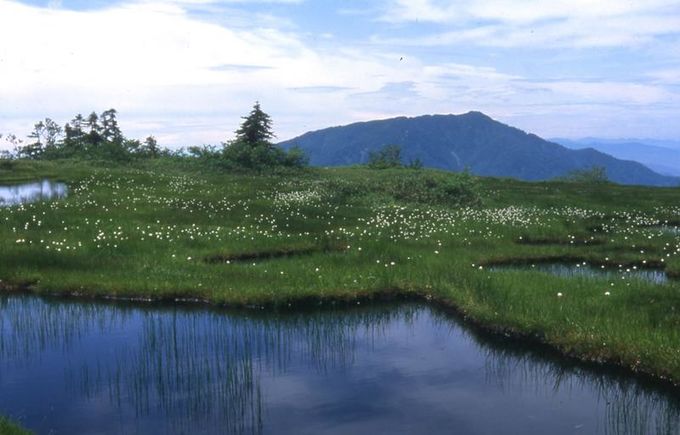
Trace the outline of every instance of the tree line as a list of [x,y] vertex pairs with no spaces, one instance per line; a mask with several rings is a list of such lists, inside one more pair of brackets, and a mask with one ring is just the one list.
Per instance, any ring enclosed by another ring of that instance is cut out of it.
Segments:
[[14,135],[6,135],[5,140],[14,146],[14,151],[5,157],[21,159],[44,160],[69,158],[92,159],[122,161],[138,157],[150,158],[159,157],[162,151],[153,135],[142,141],[135,139],[129,139],[124,136],[118,123],[116,109],[109,109],[100,114],[93,112],[86,117],[78,113],[71,121],[66,123],[63,127],[49,117],[35,123],[26,143]]
[[60,159],[84,159],[122,162],[137,159],[152,159],[161,157],[184,158],[193,158],[221,167],[233,169],[262,170],[274,167],[284,167],[299,168],[308,165],[308,160],[304,153],[297,147],[286,152],[271,141],[274,137],[271,117],[261,109],[259,102],[256,102],[251,111],[243,120],[233,140],[222,143],[221,147],[208,145],[171,150],[160,147],[154,136],[149,136],[142,141],[125,137],[118,123],[116,109],[109,109],[100,114],[93,112],[86,117],[81,114],[77,115],[63,126],[49,118],[35,123],[26,143],[14,134],[0,135],[0,139],[13,146],[13,151],[3,151],[0,158],[9,159],[51,160]]

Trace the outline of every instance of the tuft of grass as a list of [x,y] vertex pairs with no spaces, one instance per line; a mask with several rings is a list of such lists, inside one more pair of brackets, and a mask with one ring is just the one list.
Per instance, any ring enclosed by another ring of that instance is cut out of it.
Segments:
[[29,435],[33,433],[22,428],[5,417],[0,416],[0,435]]

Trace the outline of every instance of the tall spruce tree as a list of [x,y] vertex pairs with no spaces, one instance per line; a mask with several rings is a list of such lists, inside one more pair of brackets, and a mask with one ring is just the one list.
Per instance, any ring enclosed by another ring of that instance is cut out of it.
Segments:
[[244,120],[240,127],[236,132],[236,141],[243,142],[253,147],[264,144],[270,144],[270,139],[274,138],[275,136],[272,131],[272,122],[270,116],[261,110],[259,102],[256,102],[253,108],[248,116],[242,118]]
[[101,136],[103,140],[110,143],[114,143],[119,145],[123,143],[124,138],[120,128],[119,129],[117,118],[117,111],[113,108],[101,113],[100,119],[101,125]]
[[86,123],[86,121],[82,114],[77,114],[71,122],[66,124],[64,130],[65,136],[63,144],[67,154],[71,155],[81,153],[86,147],[86,134],[84,130]]
[[98,148],[102,141],[102,137],[101,135],[102,129],[99,123],[99,117],[97,113],[93,111],[87,118],[86,123],[87,127],[89,128],[89,132],[86,133],[86,140],[89,146],[93,148]]

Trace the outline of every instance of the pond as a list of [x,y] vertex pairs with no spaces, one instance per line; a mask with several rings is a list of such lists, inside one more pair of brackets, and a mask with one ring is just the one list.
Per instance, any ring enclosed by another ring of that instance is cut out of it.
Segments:
[[46,180],[42,180],[21,184],[0,186],[0,207],[4,206],[8,206],[56,199],[65,197],[68,192],[67,184]]
[[310,433],[446,433],[469,434],[526,433],[575,434],[676,433],[680,425],[680,400],[676,390],[668,390],[612,372],[573,365],[549,353],[473,332],[431,306],[403,303],[291,313],[235,312],[212,309],[77,302],[22,296],[1,296],[0,301],[0,414],[9,416],[38,433],[62,434],[85,433],[116,434]]
[[586,263],[541,262],[532,264],[510,265],[494,265],[489,268],[493,271],[516,270],[532,270],[546,273],[557,276],[571,278],[575,277],[602,278],[610,280],[639,280],[651,282],[657,284],[662,284],[668,282],[668,276],[663,270],[655,269],[642,269],[636,266],[624,266],[617,268],[606,267],[590,265]]
[[674,225],[664,225],[659,227],[659,229],[663,232],[678,235],[680,235],[680,226]]

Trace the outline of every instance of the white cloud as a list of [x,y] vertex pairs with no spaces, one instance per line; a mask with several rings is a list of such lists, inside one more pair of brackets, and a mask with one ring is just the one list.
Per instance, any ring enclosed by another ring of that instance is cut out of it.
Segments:
[[680,34],[680,6],[676,0],[651,0],[635,2],[625,2],[617,0],[554,0],[541,2],[533,0],[484,0],[464,2],[421,0],[390,0],[381,20],[394,23],[429,22],[443,26],[426,37],[404,39],[390,39],[382,42],[412,45],[447,45],[458,43],[505,47],[546,47],[563,46],[586,47],[619,47],[644,44],[663,36]]
[[[114,107],[119,110],[122,127],[129,136],[156,135],[178,145],[226,140],[255,99],[259,99],[272,114],[280,139],[312,129],[362,119],[369,114],[380,117],[418,110],[430,112],[442,107],[429,107],[428,100],[442,94],[431,82],[439,75],[454,72],[472,77],[477,72],[482,77],[493,73],[491,69],[468,66],[427,67],[415,57],[400,63],[398,55],[349,47],[324,51],[307,47],[295,33],[270,27],[232,28],[198,20],[187,14],[178,2],[147,1],[124,4],[102,10],[80,11],[31,7],[10,1],[0,0],[0,16],[11,17],[0,30],[0,97],[5,113],[0,119],[0,132],[15,128],[17,119],[27,120],[23,132],[28,130],[33,121],[48,116],[63,124],[77,113]],[[413,82],[414,94],[401,106],[390,104],[368,108],[357,94],[392,90],[386,84]],[[202,119],[200,127],[185,118]],[[153,125],[162,126],[162,131],[150,131]],[[27,33],[28,28],[41,30]]]
[[657,86],[632,83],[598,82],[557,81],[559,82],[535,83],[536,87],[549,89],[559,101],[571,101],[583,104],[591,104],[595,103],[617,105],[655,105],[675,97],[664,89]]
[[[478,109],[505,120],[537,119],[525,115],[528,110],[545,117],[572,114],[577,103],[620,113],[628,105],[636,110],[648,105],[679,105],[678,97],[663,85],[672,80],[673,68],[657,72],[647,84],[611,80],[588,82],[566,78],[558,81],[537,80],[505,72],[492,64],[482,65],[429,61],[415,50],[401,61],[394,47],[344,44],[318,38],[310,44],[296,27],[274,17],[255,17],[249,26],[247,13],[209,0],[140,0],[88,11],[33,7],[7,0],[0,0],[0,78],[0,132],[27,133],[34,121],[48,116],[63,124],[76,114],[113,107],[119,110],[121,125],[128,136],[141,138],[154,133],[164,145],[190,145],[226,141],[255,100],[260,100],[265,110],[272,115],[280,140],[314,129],[360,120],[429,113],[455,113]],[[496,45],[528,43],[532,35],[505,29],[503,23],[489,22],[483,26],[439,35],[429,43],[447,44],[477,40]],[[629,17],[623,9],[624,21],[597,23],[597,10],[591,8],[589,13],[579,12],[579,20],[592,20],[593,28],[607,29],[600,38],[654,38],[653,20],[648,16]],[[451,7],[442,12],[449,21],[460,15],[493,18],[495,2],[470,3],[463,12]],[[559,40],[570,34],[573,23],[566,21],[555,26],[533,27],[545,40]],[[209,22],[187,12],[188,6],[214,7],[220,10],[219,21]],[[543,6],[532,12],[516,12],[506,20],[525,22],[552,16]],[[433,20],[437,20],[431,1],[403,3]],[[597,44],[586,39],[594,34],[587,29],[571,43]],[[659,29],[670,32],[675,24],[672,13]],[[542,124],[532,122],[520,126],[541,133]],[[567,3],[559,1],[557,11],[563,15]],[[401,42],[426,43],[421,37]],[[627,25],[640,28],[632,35]]]
[[651,78],[657,83],[664,84],[676,85],[680,84],[680,68],[668,68],[666,69],[661,69],[654,71],[649,72],[647,75]]
[[[34,119],[49,116],[64,122],[76,113],[116,107],[124,118],[126,113],[157,116],[202,113],[209,119],[225,118],[246,112],[255,98],[276,103],[281,110],[295,103],[285,89],[315,86],[330,86],[369,90],[377,87],[392,75],[401,76],[366,54],[345,50],[340,53],[327,54],[315,52],[304,46],[296,36],[270,27],[260,27],[247,30],[230,28],[197,20],[191,17],[175,2],[148,1],[121,5],[103,10],[87,11],[72,11],[31,7],[14,2],[0,0],[0,16],[6,17],[0,32],[0,100],[5,111],[5,118],[0,120],[0,132],[10,125],[7,113],[37,115]],[[334,111],[318,98],[309,104],[317,111]],[[236,126],[232,125],[219,138],[223,139]],[[223,127],[221,121],[213,129]],[[189,136],[182,143],[191,141]]]
[[647,0],[643,2],[626,2],[618,0],[551,0],[547,1],[525,0],[481,0],[468,2],[421,0],[388,0],[387,10],[382,19],[388,21],[399,22],[422,21],[449,23],[465,19],[480,19],[493,20],[501,22],[532,23],[545,20],[569,18],[603,18],[619,16],[631,16],[652,13],[656,16],[662,16],[669,10],[678,13],[678,3],[674,0]]

